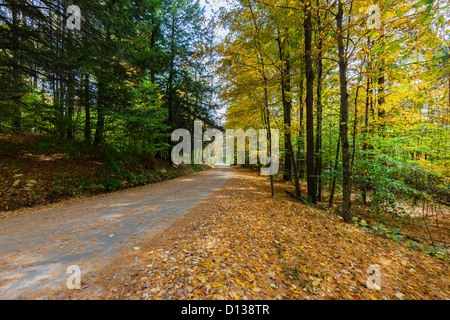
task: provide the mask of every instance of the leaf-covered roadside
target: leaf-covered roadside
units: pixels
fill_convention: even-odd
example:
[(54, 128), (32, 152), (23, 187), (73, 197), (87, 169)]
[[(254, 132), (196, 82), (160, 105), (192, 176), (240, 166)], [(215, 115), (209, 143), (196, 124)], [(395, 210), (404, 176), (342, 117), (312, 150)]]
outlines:
[(44, 135), (21, 134), (11, 135), (0, 133), (0, 211), (5, 211), (0, 217), (7, 216), (11, 211), (26, 207), (31, 207), (53, 203), (72, 198), (102, 194), (128, 188), (156, 183), (211, 168), (207, 165), (174, 166), (167, 160), (160, 159), (143, 154), (120, 150), (107, 145), (100, 147), (95, 147), (89, 144), (61, 139)]
[[(174, 229), (171, 234), (145, 248), (130, 248), (129, 260), (119, 261), (122, 266), (135, 264), (141, 268), (125, 274), (118, 272), (116, 268), (103, 276), (102, 291), (88, 291), (90, 284), (86, 283), (84, 288), (70, 298), (116, 299), (312, 299), (450, 299), (449, 266), (447, 262), (433, 258), (419, 251), (413, 251), (393, 241), (378, 237), (354, 225), (344, 223), (336, 216), (319, 209), (309, 207), (288, 197), (283, 191), (290, 187), (283, 183), (276, 184), (277, 197), (272, 198), (268, 192), (268, 181), (252, 172), (240, 171), (207, 201)], [(370, 275), (367, 271), (370, 265), (379, 265), (381, 273), (381, 290), (369, 289), (366, 282)]]

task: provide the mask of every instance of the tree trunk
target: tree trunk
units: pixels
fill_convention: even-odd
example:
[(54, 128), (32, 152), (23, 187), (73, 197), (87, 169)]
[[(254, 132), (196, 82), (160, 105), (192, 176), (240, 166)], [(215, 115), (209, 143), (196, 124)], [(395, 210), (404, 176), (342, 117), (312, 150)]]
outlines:
[(300, 76), (299, 93), (299, 133), (297, 153), (297, 161), (298, 165), (297, 165), (299, 173), (299, 179), (303, 179), (304, 177), (305, 166), (306, 164), (304, 150), (305, 150), (304, 139), (304, 112), (303, 93), (304, 89), (303, 72)]
[(97, 78), (99, 79), (97, 91), (98, 92), (97, 97), (97, 117), (96, 130), (94, 140), (94, 145), (96, 146), (101, 145), (103, 141), (104, 131), (105, 117), (104, 113), (105, 105), (103, 82), (101, 76)]
[[(293, 155), (291, 149), (292, 149), (291, 142), (291, 113), (292, 105), (290, 97), (291, 86), (290, 83), (290, 61), (289, 52), (287, 52), (289, 44), (286, 40), (282, 42), (280, 38), (282, 36), (278, 30), (278, 35), (277, 42), (278, 44), (280, 61), (284, 63), (280, 71), (281, 83), (281, 88), (283, 108), (284, 120), (284, 133), (285, 153), (284, 166), (283, 179), (286, 181), (290, 181), (292, 173), (292, 157)], [(286, 56), (284, 54), (286, 51)]]
[[(259, 36), (259, 30), (253, 10), (251, 4), (250, 0), (248, 0), (249, 7), (252, 17), (256, 33), (258, 47), (260, 64), (261, 64), (261, 75), (263, 79), (264, 83), (264, 93), (265, 107), (263, 111), (263, 115), (265, 109), (266, 116), (265, 114), (266, 119), (267, 129), (267, 137), (269, 144), (268, 148), (269, 152), (269, 156), (272, 156), (271, 149), (271, 136), (270, 113), (269, 109), (268, 86), (268, 81), (266, 73), (264, 60), (263, 57), (263, 53), (261, 44)], [(272, 198), (274, 195), (274, 186), (273, 175), (270, 175), (271, 192)]]
[(20, 41), (19, 30), (19, 26), (20, 22), (19, 17), (19, 13), (14, 5), (12, 7), (12, 50), (14, 58), (12, 70), (13, 68), (14, 100), (14, 115), (13, 126), (15, 130), (19, 132), (23, 130), (23, 120), (22, 113), (20, 105), (20, 101), (22, 94), (21, 92), (22, 90), (20, 71), (20, 67), (19, 46)]
[(356, 138), (357, 128), (358, 114), (357, 103), (359, 94), (360, 86), (359, 84), (356, 91), (356, 94), (354, 108), (354, 121), (353, 125), (352, 142), (352, 150), (351, 165), (350, 167), (352, 172), (353, 172), (355, 156), (356, 154)]
[(85, 116), (85, 121), (84, 136), (85, 142), (90, 143), (91, 141), (91, 124), (90, 93), (90, 85), (89, 74), (85, 74), (84, 85), (84, 96)]
[[(173, 103), (174, 98), (173, 91), (173, 85), (175, 73), (174, 65), (175, 61), (174, 62), (175, 56), (175, 21), (176, 19), (174, 11), (172, 14), (171, 39), (170, 51), (170, 68), (169, 72), (167, 89), (168, 91), (168, 120), (170, 126), (175, 126), (174, 116)], [(170, 137), (169, 140), (170, 142)]]
[(286, 52), (286, 58), (284, 58), (283, 51), (283, 45), (284, 45), (281, 41), (280, 37), (278, 37), (278, 43), (280, 55), (280, 60), (285, 62), (285, 68), (281, 70), (281, 82), (282, 96), (284, 111), (284, 118), (285, 140), (286, 151), (285, 164), (290, 163), (288, 168), (285, 167), (285, 171), (284, 180), (290, 181), (292, 168), (293, 168), (294, 172), (294, 181), (296, 193), (296, 197), (300, 199), (301, 195), (298, 173), (298, 170), (296, 162), (292, 155), (294, 155), (291, 136), (291, 113), (292, 105), (290, 95), (291, 91), (290, 76), (290, 63), (289, 46), (289, 42), (285, 43), (287, 47)]
[(350, 159), (348, 135), (348, 102), (347, 79), (347, 73), (348, 63), (346, 55), (346, 51), (344, 45), (343, 28), (342, 24), (343, 18), (343, 4), (341, 0), (338, 0), (338, 12), (336, 16), (337, 28), (337, 39), (338, 45), (339, 67), (340, 90), (341, 102), (341, 116), (340, 129), (342, 149), (343, 184), (342, 216), (346, 222), (351, 222), (352, 218), (351, 209), (351, 180)]
[[(369, 133), (369, 118), (370, 96), (370, 88), (371, 84), (370, 77), (369, 74), (367, 77), (366, 90), (365, 115), (364, 134), (364, 142), (363, 149), (364, 153), (365, 163), (367, 163), (367, 154), (368, 144), (367, 137)], [(368, 185), (366, 174), (365, 172), (363, 175), (363, 193), (362, 191), (363, 204), (366, 205), (367, 203), (367, 183)], [(370, 65), (370, 61), (369, 64)]]
[(305, 35), (305, 60), (306, 82), (306, 109), (307, 153), (306, 163), (307, 169), (308, 198), (312, 203), (316, 203), (316, 181), (314, 174), (315, 169), (314, 166), (314, 121), (313, 109), (314, 89), (314, 74), (312, 60), (311, 56), (312, 52), (312, 28), (311, 5), (311, 1), (306, 2), (306, 18), (304, 23)]
[[(319, 26), (318, 31), (318, 38), (319, 36), (318, 45), (317, 70), (317, 111), (316, 115), (317, 119), (316, 132), (316, 142), (315, 151), (316, 155), (315, 164), (315, 174), (317, 181), (317, 200), (321, 203), (322, 195), (322, 112), (323, 114), (322, 105), (322, 98), (323, 64), (322, 54), (323, 38), (323, 27), (321, 23), (320, 11), (318, 9), (317, 20)], [(319, 1), (317, 0), (317, 6), (319, 6)]]
[[(153, 50), (156, 46), (156, 42), (159, 32), (159, 27), (156, 23), (156, 20), (152, 13), (152, 28), (150, 40), (150, 45)], [(156, 79), (156, 75), (157, 69), (155, 65), (152, 65), (151, 69), (150, 70), (150, 74), (151, 82), (154, 83), (155, 83)]]
[(67, 139), (71, 139), (74, 137), (74, 133), (73, 118), (75, 105), (74, 102), (74, 75), (72, 71), (70, 71), (69, 74), (67, 84)]
[(336, 173), (338, 168), (340, 151), (340, 144), (341, 140), (339, 139), (337, 143), (336, 158), (335, 157), (334, 169), (334, 173), (335, 173), (332, 180), (330, 195), (329, 200), (329, 205), (330, 209), (333, 205), (333, 203), (334, 197), (336, 184), (337, 178), (337, 173)]

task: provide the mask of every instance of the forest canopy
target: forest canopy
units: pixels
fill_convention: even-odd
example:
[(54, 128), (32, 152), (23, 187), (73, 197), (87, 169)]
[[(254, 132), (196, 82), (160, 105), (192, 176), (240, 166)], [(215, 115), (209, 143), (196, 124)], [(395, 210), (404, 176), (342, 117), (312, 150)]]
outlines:
[[(449, 5), (447, 1), (433, 0), (400, 1), (394, 0), (366, 1), (338, 0), (235, 0), (220, 12), (220, 24), (229, 33), (217, 48), (220, 58), (218, 71), (223, 81), (220, 95), (227, 107), (227, 128), (260, 128), (269, 126), (280, 130), (284, 137), (284, 179), (288, 181), (297, 176), (307, 181), (307, 195), (301, 195), (313, 203), (324, 201), (331, 206), (336, 191), (342, 192), (342, 213), (346, 221), (351, 221), (350, 205), (352, 194), (365, 204), (369, 202), (385, 210), (398, 211), (396, 199), (437, 199), (449, 203), (450, 121)], [(295, 196), (300, 197), (299, 183)], [(325, 200), (324, 189), (329, 192)]]
[[(213, 28), (211, 22), (204, 18), (204, 10), (197, 1), (188, 0), (178, 1), (164, 0), (126, 1), (65, 1), (15, 0), (0, 2), (0, 131), (42, 133), (99, 144), (108, 143), (123, 148), (167, 156), (169, 145), (170, 129), (181, 127), (190, 128), (196, 118), (215, 126), (213, 112), (217, 107), (212, 100), (213, 84), (207, 68), (212, 61)], [(80, 9), (81, 17), (78, 29), (70, 27), (67, 21), (74, 18), (68, 8), (74, 4)]]

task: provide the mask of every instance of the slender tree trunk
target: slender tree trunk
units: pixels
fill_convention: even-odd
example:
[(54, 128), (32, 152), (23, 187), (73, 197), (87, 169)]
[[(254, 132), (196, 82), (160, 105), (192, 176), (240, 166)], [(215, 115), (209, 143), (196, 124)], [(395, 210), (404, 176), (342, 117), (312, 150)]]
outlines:
[[(264, 107), (266, 114), (267, 133), (267, 137), (269, 144), (268, 148), (269, 152), (269, 156), (272, 156), (271, 149), (271, 136), (270, 113), (269, 105), (268, 88), (268, 79), (266, 74), (265, 65), (263, 57), (263, 53), (261, 43), (259, 36), (259, 29), (252, 7), (250, 0), (248, 0), (249, 9), (251, 13), (256, 33), (257, 42), (257, 46), (259, 54), (259, 58), (261, 66), (261, 75), (263, 79), (264, 83), (264, 93), (265, 107)], [(274, 186), (273, 175), (270, 175), (271, 193), (273, 198), (274, 194)]]
[(104, 132), (105, 116), (102, 111), (98, 111), (100, 112), (98, 115), (96, 126), (96, 129), (94, 141), (94, 145), (97, 146), (101, 145), (103, 142)]
[[(269, 104), (268, 97), (268, 93), (267, 78), (265, 78), (265, 100), (266, 104), (267, 120), (267, 138), (269, 143), (268, 148), (269, 152), (268, 152), (270, 157), (272, 157), (273, 156), (271, 151), (272, 149), (272, 142), (271, 137), (272, 133), (271, 132), (270, 117)], [(273, 198), (275, 196), (274, 189), (274, 184), (273, 175), (270, 175), (271, 194)]]
[[(152, 13), (152, 30), (150, 40), (150, 45), (152, 49), (155, 48), (158, 35), (159, 31), (159, 27), (156, 23), (156, 20)], [(152, 83), (155, 83), (156, 79), (156, 73), (157, 71), (155, 66), (153, 64), (150, 70), (150, 76)]]
[[(378, 63), (380, 64), (378, 70), (378, 88), (377, 92), (378, 98), (378, 116), (380, 121), (382, 121), (385, 116), (386, 112), (384, 107), (385, 101), (385, 72), (384, 65), (383, 52), (380, 53), (381, 57), (381, 58)], [(382, 43), (384, 42), (383, 35), (382, 35), (380, 40)], [(381, 128), (383, 128), (385, 124), (381, 123)]]
[[(366, 88), (366, 95), (365, 118), (365, 128), (364, 147), (363, 145), (365, 164), (367, 165), (369, 157), (367, 151), (372, 148), (368, 140), (370, 134), (369, 119), (370, 111), (373, 117), (373, 107), (372, 103), (373, 99), (372, 78), (372, 58), (370, 53), (372, 44), (369, 36), (367, 40), (368, 46), (368, 69), (366, 79), (367, 77)], [(369, 184), (367, 173), (366, 175), (366, 171), (363, 176), (364, 180), (363, 191), (362, 195), (363, 199), (363, 204), (366, 205), (367, 203), (367, 198), (368, 182)]]
[(305, 166), (306, 164), (304, 152), (305, 148), (304, 141), (304, 112), (303, 93), (304, 89), (303, 72), (300, 76), (299, 93), (299, 98), (298, 96), (299, 102), (299, 139), (297, 149), (297, 161), (298, 165), (297, 165), (299, 173), (299, 179), (303, 179), (304, 177)]
[(288, 171), (291, 176), (292, 174), (292, 170), (294, 171), (295, 181), (299, 182), (298, 181), (298, 173), (294, 155), (293, 151), (292, 140), (291, 116), (292, 109), (291, 90), (291, 69), (289, 47), (289, 41), (287, 44), (287, 53), (285, 75), (285, 79), (286, 83), (285, 87), (286, 99), (286, 109), (285, 113), (287, 116), (286, 122), (288, 129), (286, 140), (288, 142), (289, 160), (290, 166)]
[(58, 73), (59, 79), (57, 80), (58, 86), (57, 100), (59, 115), (58, 124), (59, 128), (58, 134), (63, 137), (65, 137), (64, 136), (66, 132), (66, 123), (65, 116), (66, 112), (65, 107), (65, 98), (66, 96), (64, 84), (63, 80), (61, 78), (63, 74), (63, 72), (60, 67), (59, 69), (58, 67)]
[(89, 74), (86, 74), (84, 80), (84, 97), (85, 117), (85, 121), (84, 136), (85, 142), (90, 143), (91, 141), (91, 118), (90, 97), (90, 85)]
[(67, 87), (67, 139), (72, 139), (74, 136), (74, 129), (73, 120), (75, 104), (74, 99), (74, 75), (72, 71), (70, 71), (68, 76)]
[(175, 125), (174, 117), (173, 102), (174, 98), (173, 91), (173, 85), (175, 73), (174, 65), (175, 61), (175, 21), (176, 19), (174, 11), (172, 14), (171, 36), (170, 55), (171, 60), (170, 61), (170, 67), (168, 81), (168, 119), (170, 127)]
[(342, 149), (343, 184), (343, 191), (342, 214), (344, 221), (351, 222), (352, 218), (351, 209), (351, 180), (350, 159), (348, 135), (348, 102), (347, 79), (347, 73), (348, 63), (346, 55), (346, 51), (344, 46), (343, 25), (342, 27), (343, 15), (343, 4), (341, 0), (338, 0), (338, 12), (336, 16), (337, 28), (337, 39), (338, 45), (339, 67), (340, 90), (341, 102), (341, 116), (340, 129)]
[[(378, 116), (380, 123), (379, 130), (383, 130), (385, 126), (384, 121), (385, 116), (386, 112), (384, 107), (385, 99), (385, 80), (384, 69), (381, 65), (379, 68), (378, 87), (377, 91), (378, 99), (377, 103), (378, 105)], [(382, 132), (379, 133), (383, 134)]]
[(278, 30), (277, 44), (278, 43), (280, 61), (284, 63), (280, 71), (281, 83), (281, 88), (283, 108), (284, 120), (284, 133), (285, 153), (284, 168), (283, 179), (286, 181), (290, 181), (292, 173), (292, 155), (290, 146), (291, 142), (291, 112), (292, 106), (290, 98), (290, 62), (289, 53), (286, 53), (286, 58), (284, 53), (287, 49), (290, 44), (285, 41), (282, 42), (280, 38), (282, 36)]
[(356, 154), (356, 138), (357, 128), (358, 114), (357, 103), (359, 94), (360, 86), (358, 85), (357, 87), (355, 100), (354, 109), (354, 120), (352, 138), (352, 148), (351, 167), (351, 171), (353, 172), (355, 156)]
[[(323, 111), (322, 104), (322, 92), (323, 70), (322, 48), (323, 44), (323, 27), (321, 23), (320, 11), (318, 9), (317, 20), (319, 26), (318, 31), (318, 38), (319, 36), (318, 45), (317, 70), (317, 93), (316, 132), (316, 142), (315, 151), (316, 155), (315, 162), (315, 174), (317, 181), (317, 200), (320, 202), (322, 198), (322, 115)], [(319, 1), (317, 0), (317, 6), (319, 6)]]
[[(66, 106), (66, 91), (65, 93), (66, 88), (64, 84), (63, 78), (66, 76), (62, 65), (58, 63), (57, 70), (55, 75), (57, 78), (57, 88), (55, 104), (57, 106), (58, 114), (57, 124), (58, 136), (64, 137), (66, 133), (66, 118), (65, 120), (66, 112), (65, 108)], [(64, 52), (64, 28), (59, 28), (56, 32), (56, 56), (61, 56)], [(64, 22), (63, 16), (64, 16), (64, 3), (58, 3), (58, 12), (56, 20), (61, 26)]]
[[(291, 91), (290, 76), (290, 65), (289, 46), (289, 42), (282, 44), (280, 37), (280, 33), (278, 33), (278, 43), (280, 56), (280, 60), (285, 62), (285, 67), (281, 71), (281, 82), (282, 96), (284, 111), (285, 140), (286, 151), (285, 164), (290, 163), (288, 168), (285, 167), (285, 173), (284, 178), (287, 182), (290, 180), (292, 168), (294, 172), (294, 181), (296, 193), (296, 197), (300, 198), (301, 194), (298, 174), (298, 170), (296, 162), (293, 156), (294, 155), (291, 136), (291, 113), (292, 105), (290, 95)], [(287, 52), (285, 59), (283, 53), (283, 45), (285, 44), (287, 49), (284, 50)]]
[(12, 5), (12, 51), (14, 56), (13, 65), (12, 70), (13, 68), (14, 100), (14, 115), (13, 126), (15, 130), (19, 132), (23, 130), (23, 121), (22, 112), (20, 104), (20, 100), (22, 95), (21, 91), (22, 91), (20, 68), (19, 45), (20, 41), (19, 30), (20, 19), (19, 18), (19, 13), (16, 7)]
[(97, 100), (97, 118), (95, 135), (94, 140), (94, 145), (97, 146), (103, 143), (104, 131), (105, 117), (104, 112), (105, 106), (105, 102), (103, 82), (100, 75), (100, 77), (98, 77)]
[(330, 209), (333, 205), (333, 202), (334, 198), (335, 190), (337, 179), (337, 172), (339, 161), (340, 149), (341, 145), (340, 144), (341, 140), (339, 138), (337, 144), (336, 156), (334, 166), (334, 174), (331, 185), (331, 188), (329, 200), (329, 205)]
[[(369, 133), (369, 118), (370, 96), (370, 89), (371, 83), (370, 78), (371, 77), (367, 76), (366, 91), (365, 115), (365, 123), (364, 128), (365, 126), (364, 132), (365, 136), (364, 137), (364, 143), (363, 147), (365, 163), (367, 163), (367, 154), (368, 144), (367, 137)], [(363, 193), (362, 191), (363, 204), (366, 205), (367, 203), (367, 186), (368, 182), (367, 181), (366, 173), (364, 171), (363, 176)]]
[(314, 74), (311, 55), (312, 55), (312, 28), (311, 5), (311, 1), (306, 2), (306, 17), (304, 22), (305, 36), (305, 60), (306, 82), (306, 109), (307, 153), (307, 157), (306, 161), (307, 171), (308, 198), (312, 203), (316, 203), (316, 181), (314, 174), (315, 169), (314, 166), (314, 120), (313, 109), (314, 89)]

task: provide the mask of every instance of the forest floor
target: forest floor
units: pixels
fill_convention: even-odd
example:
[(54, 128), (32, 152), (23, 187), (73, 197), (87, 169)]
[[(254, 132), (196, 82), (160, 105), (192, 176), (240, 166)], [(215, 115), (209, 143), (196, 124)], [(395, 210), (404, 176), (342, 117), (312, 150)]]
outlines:
[(91, 196), (168, 180), (203, 170), (210, 167), (201, 165), (187, 166), (172, 166), (169, 160), (159, 159), (139, 154), (122, 152), (106, 146), (102, 147), (97, 147), (81, 142), (34, 134), (0, 134), (0, 216), (11, 215), (18, 209), (59, 202), (67, 199)]
[[(148, 244), (136, 252), (131, 252), (105, 270), (96, 281), (85, 281), (81, 289), (68, 292), (70, 299), (252, 299), (304, 299), (308, 300), (321, 299), (377, 300), (390, 299), (450, 299), (450, 277), (448, 255), (441, 260), (417, 248), (427, 245), (427, 233), (413, 221), (401, 218), (389, 219), (389, 214), (378, 213), (385, 223), (385, 229), (380, 228), (377, 233), (368, 227), (376, 220), (374, 214), (354, 207), (360, 220), (352, 224), (344, 223), (338, 215), (318, 207), (307, 205), (290, 197), (284, 192), (293, 190), (292, 184), (279, 181), (275, 183), (276, 198), (271, 197), (269, 180), (248, 169), (236, 168), (233, 176), (205, 202), (176, 223), (163, 237), (159, 236), (148, 240)], [(447, 211), (439, 217), (439, 222), (433, 230), (434, 217), (428, 217), (428, 224), (443, 245), (448, 243), (449, 215)], [(417, 247), (409, 247), (411, 240), (400, 236), (399, 231), (391, 232), (399, 224), (401, 232), (417, 236)], [(380, 288), (373, 288), (370, 283), (377, 283)], [(379, 283), (370, 275), (379, 276)], [(304, 187), (301, 194), (307, 193)]]

